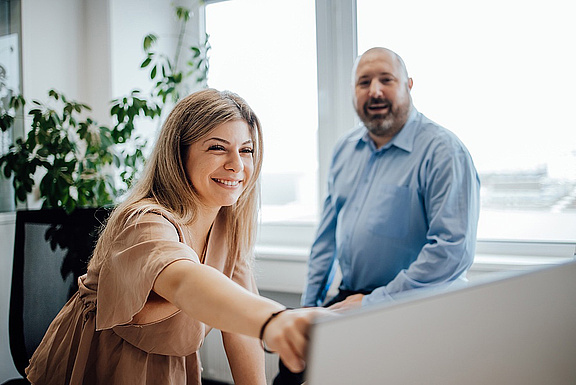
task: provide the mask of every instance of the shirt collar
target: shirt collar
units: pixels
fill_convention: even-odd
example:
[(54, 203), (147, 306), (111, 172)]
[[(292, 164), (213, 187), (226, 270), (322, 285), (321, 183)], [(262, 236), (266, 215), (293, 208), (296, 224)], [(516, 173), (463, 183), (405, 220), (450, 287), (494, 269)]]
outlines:
[[(419, 114), (415, 107), (413, 107), (405, 124), (398, 134), (393, 137), (392, 140), (378, 150), (379, 151), (387, 149), (393, 146), (397, 147), (407, 152), (412, 152), (417, 129), (417, 124), (416, 119)], [(369, 135), (367, 129), (362, 123), (361, 127), (365, 130), (360, 131), (357, 136), (351, 139), (360, 141), (357, 143), (363, 142), (371, 147), (375, 151), (376, 151), (374, 143)]]

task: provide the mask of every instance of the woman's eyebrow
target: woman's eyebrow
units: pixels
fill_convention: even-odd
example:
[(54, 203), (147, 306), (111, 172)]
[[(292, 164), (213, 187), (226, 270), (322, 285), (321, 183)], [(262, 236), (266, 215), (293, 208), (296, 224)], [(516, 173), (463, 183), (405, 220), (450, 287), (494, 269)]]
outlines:
[[(212, 137), (207, 139), (202, 143), (204, 144), (209, 141), (213, 140), (224, 143), (229, 145), (231, 143), (227, 140), (222, 138), (216, 137)], [(242, 145), (250, 144), (253, 142), (252, 139), (250, 139), (242, 143)]]
[(226, 144), (230, 144), (230, 142), (222, 138), (216, 137), (212, 137), (205, 140), (204, 140), (203, 144), (204, 144), (212, 140), (213, 140), (225, 143)]

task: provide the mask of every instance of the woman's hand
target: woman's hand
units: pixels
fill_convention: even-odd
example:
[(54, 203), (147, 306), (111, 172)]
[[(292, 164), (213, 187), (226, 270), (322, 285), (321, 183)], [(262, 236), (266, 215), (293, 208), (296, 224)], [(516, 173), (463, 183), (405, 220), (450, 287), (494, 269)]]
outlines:
[(331, 311), (321, 308), (305, 308), (301, 309), (288, 310), (283, 312), (269, 322), (264, 331), (262, 338), (268, 350), (278, 354), (288, 369), (294, 372), (302, 372), (305, 368), (305, 357), (308, 345), (310, 326), (315, 317), (326, 315), (335, 315)]

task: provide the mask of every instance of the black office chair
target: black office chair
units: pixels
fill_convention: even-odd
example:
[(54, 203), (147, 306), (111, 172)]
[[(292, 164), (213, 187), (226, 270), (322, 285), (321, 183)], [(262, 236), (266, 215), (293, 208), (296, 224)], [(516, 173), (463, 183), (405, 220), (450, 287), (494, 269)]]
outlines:
[(37, 210), (17, 211), (16, 219), (14, 255), (9, 317), (9, 334), (11, 355), (16, 368), (23, 378), (6, 381), (3, 385), (28, 384), (24, 371), (33, 353), (39, 344), (51, 322), (62, 307), (77, 290), (77, 278), (85, 273), (88, 261), (93, 251), (100, 228), (109, 215), (110, 209), (77, 209), (70, 215), (61, 210)]

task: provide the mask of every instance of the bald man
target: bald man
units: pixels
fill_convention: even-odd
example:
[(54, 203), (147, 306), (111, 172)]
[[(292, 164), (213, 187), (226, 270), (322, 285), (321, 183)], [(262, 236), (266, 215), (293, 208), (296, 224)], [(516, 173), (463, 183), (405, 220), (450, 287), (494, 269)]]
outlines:
[[(325, 306), (335, 310), (346, 310), (392, 300), (401, 293), (411, 290), (443, 286), (466, 280), (466, 273), (473, 261), (479, 212), (480, 181), (468, 150), (454, 134), (419, 113), (413, 105), (410, 93), (413, 83), (400, 56), (388, 49), (377, 47), (367, 51), (358, 58), (354, 66), (353, 81), (354, 93), (353, 104), (362, 124), (339, 140), (335, 148), (328, 179), (328, 194), (324, 203), (322, 218), (311, 250), (306, 288), (302, 298), (302, 306)], [(275, 380), (274, 385), (302, 383), (302, 374), (293, 376), (280, 364), (280, 374)], [(326, 302), (326, 296), (338, 264), (342, 274), (338, 295)]]

